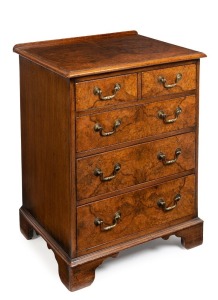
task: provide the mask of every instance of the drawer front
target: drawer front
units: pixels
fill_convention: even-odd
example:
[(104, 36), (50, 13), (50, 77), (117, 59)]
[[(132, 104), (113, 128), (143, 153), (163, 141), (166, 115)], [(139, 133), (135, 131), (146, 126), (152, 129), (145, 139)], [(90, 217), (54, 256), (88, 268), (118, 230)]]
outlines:
[[(180, 178), (176, 180), (167, 182), (160, 185), (145, 189), (138, 190), (134, 192), (123, 194), (116, 197), (106, 199), (86, 205), (77, 208), (78, 236), (77, 235), (78, 245), (78, 251), (94, 247), (118, 239), (126, 237), (128, 240), (128, 236), (142, 231), (147, 234), (180, 222), (182, 218), (190, 218), (194, 217), (196, 213), (195, 200), (195, 178), (193, 174), (189, 176)], [(114, 225), (110, 230), (106, 227)], [(165, 211), (164, 207), (171, 210)]]
[(77, 118), (76, 129), (77, 152), (85, 151), (91, 149), (99, 148), (125, 142), (144, 138), (150, 136), (155, 135), (190, 127), (195, 126), (195, 96), (189, 96), (171, 100), (161, 101), (144, 105), (138, 105), (133, 107), (95, 114), (79, 117)]
[[(114, 191), (130, 186), (139, 184), (151, 180), (173, 174), (192, 169), (195, 167), (195, 135), (192, 131), (191, 133), (183, 134), (176, 136), (138, 145), (123, 149), (107, 152), (97, 155), (79, 159), (77, 161), (77, 200), (79, 200)], [(181, 149), (181, 154), (179, 153), (179, 149)]]
[(76, 110), (79, 111), (95, 108), (108, 106), (115, 105), (121, 102), (137, 100), (137, 74), (128, 74), (130, 75), (125, 75), (94, 80), (76, 83)]
[[(196, 64), (186, 65), (182, 66), (167, 68), (155, 70), (144, 72), (142, 74), (142, 98), (157, 97), (163, 95), (173, 94), (196, 89)], [(178, 77), (181, 75), (183, 77)]]

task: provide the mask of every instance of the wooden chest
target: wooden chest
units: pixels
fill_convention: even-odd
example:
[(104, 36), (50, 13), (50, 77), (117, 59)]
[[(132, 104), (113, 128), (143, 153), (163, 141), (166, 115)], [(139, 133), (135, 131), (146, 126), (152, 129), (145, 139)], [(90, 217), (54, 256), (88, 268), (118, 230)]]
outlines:
[(197, 199), (199, 72), (199, 60), (206, 55), (199, 52), (176, 46), (139, 35), (134, 31), (16, 45), (14, 49), (20, 56), (21, 125), (22, 139), (22, 162), (23, 204), (20, 210), (20, 223), (21, 231), (28, 240), (32, 238), (34, 231), (44, 239), (53, 251), (58, 262), (60, 278), (69, 290), (73, 291), (91, 284), (94, 279), (96, 269), (107, 257), (114, 256), (124, 249), (161, 237), (165, 239), (172, 235), (180, 237), (183, 245), (188, 248), (200, 245), (203, 239), (203, 221), (198, 218)]

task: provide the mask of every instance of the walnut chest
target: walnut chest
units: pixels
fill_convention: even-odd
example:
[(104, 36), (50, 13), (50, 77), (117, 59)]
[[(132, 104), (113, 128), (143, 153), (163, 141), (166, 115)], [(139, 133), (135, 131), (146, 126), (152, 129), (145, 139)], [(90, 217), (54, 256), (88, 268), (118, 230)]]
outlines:
[(134, 31), (15, 45), (14, 49), (20, 56), (21, 133), (22, 137), (22, 164), (23, 204), (20, 210), (20, 225), (21, 231), (27, 239), (31, 239), (34, 231), (44, 239), (53, 251), (58, 262), (60, 278), (69, 290), (73, 291), (91, 284), (94, 279), (96, 269), (107, 257), (114, 256), (124, 249), (161, 237), (167, 239), (171, 234), (180, 237), (183, 245), (188, 249), (201, 244), (203, 239), (203, 221), (198, 218), (197, 202), (198, 136), (199, 76), (199, 61), (203, 53), (176, 46), (139, 35)]

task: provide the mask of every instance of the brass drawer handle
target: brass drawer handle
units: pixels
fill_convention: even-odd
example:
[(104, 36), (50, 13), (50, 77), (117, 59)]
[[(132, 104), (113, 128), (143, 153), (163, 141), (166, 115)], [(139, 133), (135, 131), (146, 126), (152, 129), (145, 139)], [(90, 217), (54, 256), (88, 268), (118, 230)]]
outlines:
[(117, 128), (121, 125), (121, 120), (119, 119), (114, 122), (113, 130), (109, 132), (104, 132), (104, 129), (101, 124), (97, 123), (95, 124), (94, 129), (97, 133), (98, 131), (100, 135), (104, 137), (109, 136), (115, 133)]
[(164, 120), (162, 121), (166, 124), (174, 123), (178, 118), (182, 111), (183, 110), (179, 107), (177, 107), (175, 111), (175, 118), (171, 119), (167, 119), (167, 114), (164, 113), (164, 111), (159, 111), (158, 114), (158, 118)]
[(102, 96), (102, 91), (99, 87), (95, 87), (93, 91), (94, 95), (98, 95), (100, 100), (106, 101), (104, 100), (110, 100), (114, 98), (117, 92), (121, 89), (121, 85), (118, 83), (116, 83), (113, 90), (113, 94), (108, 96)]
[(100, 218), (96, 218), (94, 221), (94, 223), (96, 226), (100, 226), (100, 227), (102, 231), (106, 231), (110, 230), (115, 227), (118, 223), (121, 217), (121, 212), (117, 211), (119, 212), (116, 212), (113, 218), (113, 224), (108, 226), (104, 227), (105, 222), (101, 219)]
[(164, 87), (168, 89), (168, 88), (172, 88), (176, 86), (178, 82), (182, 79), (182, 74), (180, 73), (179, 72), (176, 76), (175, 83), (171, 84), (167, 84), (167, 80), (162, 76), (160, 76), (158, 77), (158, 81), (163, 84)]
[(177, 205), (178, 201), (181, 199), (181, 195), (179, 194), (177, 194), (174, 199), (174, 205), (172, 206), (166, 207), (166, 202), (162, 199), (158, 200), (157, 204), (161, 209), (162, 207), (162, 210), (166, 212), (167, 211), (173, 210)]
[(178, 158), (178, 157), (181, 153), (182, 152), (180, 148), (177, 148), (175, 152), (174, 159), (170, 160), (167, 160), (166, 155), (162, 152), (158, 153), (158, 154), (157, 158), (162, 161), (163, 165), (170, 165), (176, 162)]
[(112, 175), (108, 176), (109, 177), (104, 177), (102, 170), (100, 168), (96, 168), (94, 171), (94, 175), (96, 176), (100, 176), (100, 179), (102, 182), (109, 181), (115, 178), (118, 172), (121, 168), (121, 165), (118, 163), (116, 163), (114, 167), (114, 169)]

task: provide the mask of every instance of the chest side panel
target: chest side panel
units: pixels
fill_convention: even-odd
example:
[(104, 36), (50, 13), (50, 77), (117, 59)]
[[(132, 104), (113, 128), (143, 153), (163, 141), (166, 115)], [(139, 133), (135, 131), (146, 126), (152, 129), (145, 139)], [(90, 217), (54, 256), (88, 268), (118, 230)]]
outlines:
[(69, 91), (71, 82), (25, 59), (20, 58), (21, 109), (22, 160), (22, 171), (23, 205), (31, 214), (62, 247), (69, 253), (71, 246), (70, 238), (71, 226), (71, 219), (70, 215), (71, 207), (70, 150), (71, 145), (70, 138), (70, 95)]

